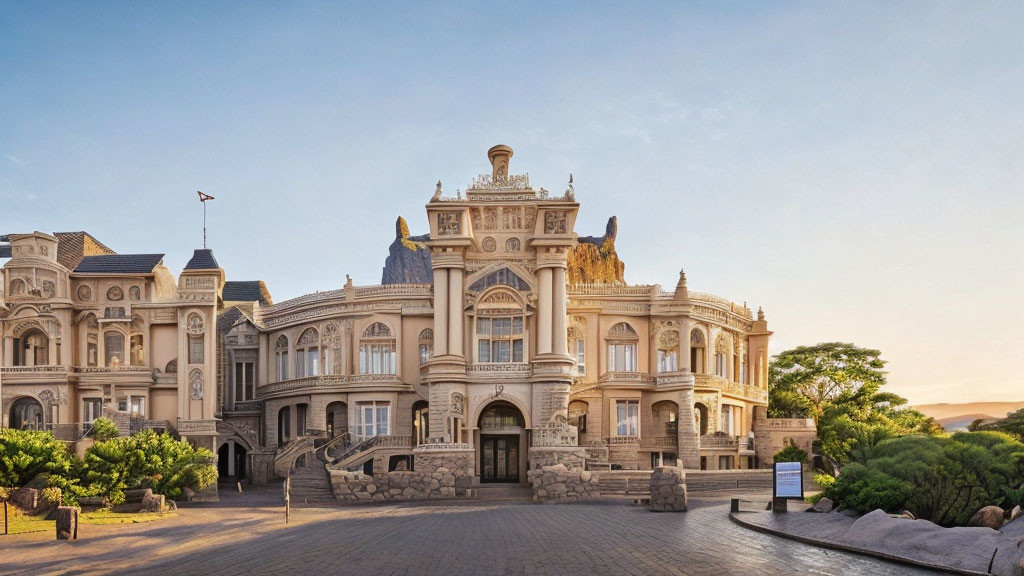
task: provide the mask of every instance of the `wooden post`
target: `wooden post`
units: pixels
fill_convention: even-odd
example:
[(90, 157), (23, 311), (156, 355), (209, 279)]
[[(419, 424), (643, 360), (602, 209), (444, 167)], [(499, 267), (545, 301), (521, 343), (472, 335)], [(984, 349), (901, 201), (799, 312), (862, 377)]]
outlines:
[(56, 539), (61, 540), (66, 540), (77, 539), (79, 511), (78, 507), (70, 507), (62, 506), (57, 508), (56, 515)]
[(4, 534), (8, 536), (8, 502), (5, 498), (4, 503)]

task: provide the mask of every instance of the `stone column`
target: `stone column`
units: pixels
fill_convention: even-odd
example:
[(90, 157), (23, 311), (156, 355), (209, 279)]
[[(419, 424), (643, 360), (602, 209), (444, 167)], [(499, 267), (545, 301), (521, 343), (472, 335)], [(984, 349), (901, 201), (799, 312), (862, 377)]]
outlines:
[(679, 367), (680, 371), (685, 371), (692, 372), (693, 368), (690, 364), (690, 335), (691, 325), (690, 318), (687, 316), (680, 319), (680, 329), (679, 350), (680, 358)]
[(552, 312), (553, 316), (553, 352), (557, 354), (567, 355), (567, 318), (566, 295), (566, 269), (561, 267), (553, 268), (552, 290), (553, 304), (553, 308)]
[(464, 356), (463, 347), (463, 269), (451, 268), (448, 272), (449, 279), (448, 322), (449, 339), (448, 350), (449, 355)]
[(694, 398), (692, 390), (688, 389), (680, 391), (677, 402), (678, 407), (677, 432), (678, 457), (682, 462), (685, 469), (699, 470), (699, 432), (696, 427), (694, 411)]
[(448, 284), (448, 269), (436, 268), (432, 271), (434, 275), (434, 356), (443, 356), (448, 354), (448, 327), (449, 323), (448, 300), (449, 295)]
[(2, 365), (8, 367), (13, 366), (14, 350), (14, 339), (9, 336), (3, 336), (3, 361)]
[(551, 268), (542, 268), (537, 271), (539, 283), (538, 320), (537, 324), (538, 338), (538, 348), (537, 352), (540, 354), (547, 354), (552, 352), (552, 272)]

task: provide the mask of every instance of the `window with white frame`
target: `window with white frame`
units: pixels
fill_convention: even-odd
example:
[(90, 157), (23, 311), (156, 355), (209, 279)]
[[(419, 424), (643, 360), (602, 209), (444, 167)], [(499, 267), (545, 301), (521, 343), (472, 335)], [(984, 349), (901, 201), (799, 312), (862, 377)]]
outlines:
[(392, 332), (386, 325), (380, 322), (375, 322), (364, 330), (360, 343), (360, 363), (359, 370), (361, 374), (395, 374), (396, 363), (395, 342)]
[(357, 403), (357, 435), (365, 437), (389, 435), (390, 402), (383, 402), (373, 401), (371, 402), (361, 402)]
[(637, 348), (638, 336), (635, 330), (627, 323), (623, 322), (614, 325), (609, 332), (607, 340), (608, 344), (608, 371), (619, 371), (632, 372), (637, 370)]
[(507, 317), (479, 317), (476, 322), (477, 354), (477, 361), (481, 363), (519, 363), (524, 362), (524, 320), (522, 316), (511, 316)]
[(433, 342), (434, 338), (433, 331), (429, 328), (421, 331), (418, 338), (419, 344), (419, 363), (421, 366), (427, 363), (432, 358), (433, 352)]
[(572, 317), (572, 324), (568, 330), (568, 352), (576, 359), (576, 374), (579, 376), (586, 376), (586, 369), (585, 320), (580, 317)]
[(673, 372), (678, 371), (679, 332), (675, 330), (665, 330), (659, 336), (657, 354), (658, 372)]
[(320, 375), (320, 341), (319, 332), (313, 328), (309, 328), (302, 333), (296, 343), (295, 349), (296, 353), (296, 378), (300, 378), (316, 376)]
[(716, 340), (715, 351), (715, 375), (722, 377), (727, 377), (727, 367), (729, 346), (728, 341), (724, 335), (725, 334), (720, 334)]
[(254, 399), (255, 370), (255, 362), (236, 362), (234, 373), (234, 398), (236, 402), (246, 401)]
[(98, 418), (102, 417), (102, 399), (98, 398), (85, 398), (83, 401), (83, 411), (82, 415), (84, 423), (90, 423)]
[(276, 357), (277, 379), (279, 381), (289, 380), (288, 345), (288, 341), (286, 336), (282, 335), (277, 339), (276, 346)]
[(619, 436), (639, 436), (639, 400), (618, 400), (616, 403), (616, 434)]

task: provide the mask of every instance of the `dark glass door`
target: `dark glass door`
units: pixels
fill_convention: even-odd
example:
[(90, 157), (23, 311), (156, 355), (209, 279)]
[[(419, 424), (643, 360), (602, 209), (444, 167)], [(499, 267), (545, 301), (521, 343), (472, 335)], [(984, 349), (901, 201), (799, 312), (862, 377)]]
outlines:
[(483, 436), (481, 443), (481, 461), (480, 474), (482, 483), (496, 482), (507, 483), (519, 483), (519, 436)]

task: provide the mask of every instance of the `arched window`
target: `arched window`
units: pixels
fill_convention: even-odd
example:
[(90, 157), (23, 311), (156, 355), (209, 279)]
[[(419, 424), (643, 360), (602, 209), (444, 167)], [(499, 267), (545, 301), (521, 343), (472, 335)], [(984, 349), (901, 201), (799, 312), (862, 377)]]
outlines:
[(474, 337), (478, 363), (521, 363), (526, 361), (525, 338), (525, 319), (522, 311), (523, 306), (519, 298), (508, 290), (496, 290), (486, 293), (475, 305), (477, 316)]
[(288, 347), (288, 340), (286, 336), (280, 335), (276, 342), (276, 353), (277, 381), (289, 380)]
[(585, 319), (580, 317), (573, 317), (571, 324), (568, 330), (568, 348), (570, 355), (574, 356), (577, 365), (576, 372), (578, 376), (586, 376), (586, 326)]
[(145, 326), (144, 321), (138, 315), (134, 316), (131, 325), (131, 334), (129, 340), (129, 358), (131, 366), (145, 366), (144, 341), (144, 336)]
[(568, 418), (569, 424), (577, 427), (579, 435), (587, 433), (587, 419), (589, 408), (589, 404), (584, 401), (574, 401), (569, 403), (568, 408)]
[(124, 334), (114, 331), (108, 331), (104, 333), (105, 359), (105, 366), (110, 367), (122, 364), (124, 359)]
[(319, 332), (313, 328), (309, 328), (302, 333), (296, 343), (296, 370), (295, 377), (300, 378), (318, 376), (320, 372), (320, 341)]
[(608, 345), (608, 371), (619, 371), (632, 372), (637, 370), (637, 348), (638, 336), (635, 330), (628, 323), (623, 322), (613, 325), (609, 331), (607, 339)]
[(49, 338), (41, 330), (33, 329), (28, 331), (19, 339), (15, 339), (16, 347), (18, 353), (15, 359), (15, 365), (20, 366), (43, 366), (49, 364)]
[(278, 444), (282, 445), (288, 442), (291, 438), (290, 423), (290, 406), (285, 406), (280, 409), (278, 413)]
[(364, 330), (360, 344), (360, 364), (359, 368), (361, 374), (395, 374), (396, 361), (395, 340), (389, 327), (380, 322), (375, 322)]
[(433, 352), (433, 342), (434, 338), (433, 331), (429, 328), (421, 331), (418, 338), (419, 344), (419, 362), (421, 366), (427, 363), (432, 358)]
[(674, 330), (665, 330), (658, 337), (657, 357), (658, 365), (658, 372), (674, 372), (678, 370), (679, 331)]
[(656, 427), (655, 431), (657, 435), (670, 436), (676, 436), (678, 429), (678, 423), (677, 421), (678, 411), (676, 403), (671, 401), (660, 401), (652, 404), (652, 413)]
[(691, 371), (695, 374), (702, 374), (706, 373), (705, 360), (706, 352), (705, 354), (706, 347), (704, 335), (702, 330), (695, 328), (690, 332), (690, 339)]
[(728, 341), (724, 334), (720, 334), (716, 340), (715, 351), (715, 375), (725, 378), (727, 375), (727, 355), (729, 350)]

